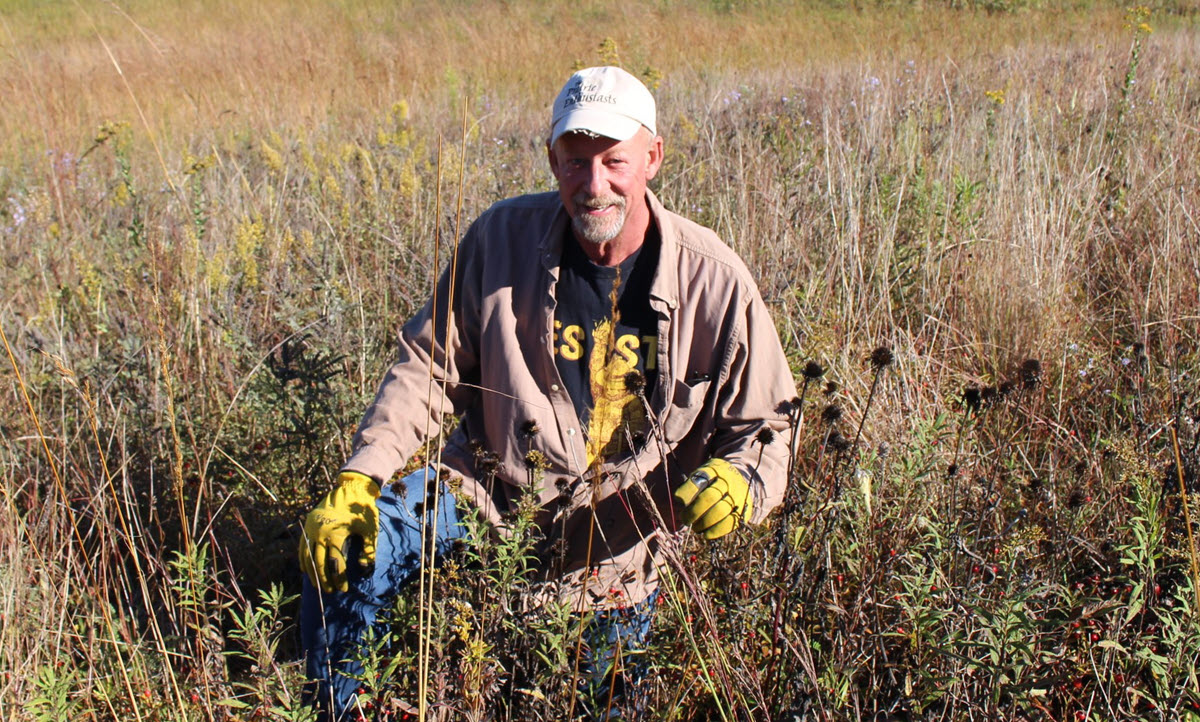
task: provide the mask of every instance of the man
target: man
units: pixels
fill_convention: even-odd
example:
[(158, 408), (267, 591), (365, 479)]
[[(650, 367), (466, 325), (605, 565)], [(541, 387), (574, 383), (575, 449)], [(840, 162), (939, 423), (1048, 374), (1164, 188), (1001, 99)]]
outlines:
[[(422, 523), (442, 544), (461, 533), (446, 483), (454, 479), (459, 504), (474, 508), (498, 527), (528, 485), (530, 450), (540, 451), (539, 526), (544, 537), (540, 572), (543, 589), (581, 611), (653, 606), (664, 545), (685, 525), (711, 540), (765, 516), (783, 498), (787, 464), (786, 419), (775, 409), (795, 396), (795, 386), (770, 316), (743, 262), (710, 231), (665, 210), (647, 186), (663, 164), (663, 139), (657, 135), (655, 101), (642, 82), (617, 67), (596, 67), (573, 74), (554, 103), (546, 151), (559, 191), (497, 202), (473, 223), (428, 304), (402, 328), (398, 362), (388, 371), (357, 432), (354, 447), (335, 488), (307, 518), (300, 560), (308, 576), (302, 624), (311, 672), (338, 711), (347, 704), (355, 685), (332, 670), (416, 570)], [(385, 484), (441, 425), (443, 411), (462, 418), (446, 442), (438, 468), (408, 476), (401, 485)], [(349, 537), (363, 537), (361, 561), (374, 567), (356, 576), (344, 546)], [(490, 459), (482, 470), (479, 450)]]

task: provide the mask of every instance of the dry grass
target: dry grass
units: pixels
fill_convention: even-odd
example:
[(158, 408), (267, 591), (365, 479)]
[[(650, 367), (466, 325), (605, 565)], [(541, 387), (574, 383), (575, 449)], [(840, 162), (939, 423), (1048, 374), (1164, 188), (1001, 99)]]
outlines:
[[(667, 205), (720, 231), (756, 271), (797, 370), (816, 358), (840, 389), (806, 396), (793, 515), (728, 543), (693, 549), (699, 561), (675, 574), (709, 579), (704, 599), (676, 595), (659, 616), (649, 690), (657, 715), (686, 719), (975, 719), (1184, 719), (1198, 701), (1192, 559), (1181, 511), (1198, 473), (1197, 343), (1200, 338), (1200, 94), (1195, 7), (1180, 2), (1128, 22), (1123, 8), (841, 7), (779, 3), (537, 4), (139, 2), (116, 4), (11, 2), (0, 13), (0, 239), (6, 404), (0, 412), (0, 717), (7, 719), (280, 719), (301, 717), (288, 591), (296, 588), (294, 521), (347, 453), (350, 431), (388, 358), (393, 329), (429, 292), (435, 230), (450, 231), (457, 188), (435, 198), (437, 168), (465, 167), (465, 216), (508, 194), (550, 188), (541, 142), (550, 95), (573, 64), (616, 60), (656, 81), (669, 158), (656, 190)], [(467, 699), (505, 719), (556, 719), (568, 708), (557, 660), (570, 620), (504, 619), (511, 603), (466, 574), (445, 579), (432, 633), (438, 715)], [(402, 653), (373, 694), (412, 699), (414, 668)], [(838, 433), (852, 439), (865, 416), (863, 445), (838, 452), (819, 416), (827, 403), (843, 410)], [(508, 706), (505, 683), (537, 688), (545, 703)], [(897, 357), (877, 380), (866, 358), (883, 344)], [(1017, 369), (1029, 357), (1041, 360), (1038, 383), (1024, 384)], [(688, 643), (688, 617), (719, 611)], [(978, 409), (963, 399), (972, 384), (981, 388)]]

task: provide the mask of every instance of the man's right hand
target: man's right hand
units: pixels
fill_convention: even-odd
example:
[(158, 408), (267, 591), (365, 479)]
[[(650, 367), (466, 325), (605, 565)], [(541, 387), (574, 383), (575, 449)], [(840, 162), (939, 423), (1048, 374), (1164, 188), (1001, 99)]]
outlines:
[(363, 541), (362, 553), (358, 561), (363, 567), (374, 563), (378, 531), (378, 512), (376, 501), (380, 494), (380, 488), (373, 479), (355, 472), (341, 472), (338, 477), (338, 483), (306, 517), (299, 552), (301, 570), (308, 575), (314, 586), (326, 592), (347, 591), (347, 545), (351, 536), (360, 536)]

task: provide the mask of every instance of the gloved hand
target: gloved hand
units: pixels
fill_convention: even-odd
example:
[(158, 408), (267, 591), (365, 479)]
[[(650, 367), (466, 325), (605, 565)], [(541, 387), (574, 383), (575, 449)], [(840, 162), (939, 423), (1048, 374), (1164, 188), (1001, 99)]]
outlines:
[(684, 507), (681, 514), (683, 522), (692, 526), (694, 531), (709, 540), (716, 539), (730, 532), (751, 515), (752, 507), (749, 484), (743, 474), (724, 459), (714, 457), (695, 470), (674, 492), (674, 496)]
[(374, 563), (378, 530), (378, 512), (376, 501), (380, 494), (380, 488), (373, 479), (355, 472), (341, 472), (338, 477), (338, 483), (306, 517), (299, 552), (301, 570), (309, 575), (312, 584), (326, 592), (347, 590), (347, 544), (351, 536), (360, 536), (363, 541), (362, 553), (358, 561), (364, 566)]

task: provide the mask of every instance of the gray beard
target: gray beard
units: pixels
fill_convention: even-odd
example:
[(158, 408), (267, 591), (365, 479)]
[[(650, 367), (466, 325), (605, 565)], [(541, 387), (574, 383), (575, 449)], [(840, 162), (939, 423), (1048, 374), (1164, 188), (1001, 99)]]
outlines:
[[(626, 205), (624, 199), (616, 196), (609, 198), (591, 198), (584, 196), (576, 196), (573, 200), (579, 212), (571, 219), (573, 228), (580, 239), (594, 245), (601, 245), (614, 239), (620, 234), (626, 219)], [(587, 215), (581, 211), (591, 208), (606, 206), (611, 205), (616, 207), (617, 213), (610, 218), (595, 218)]]

